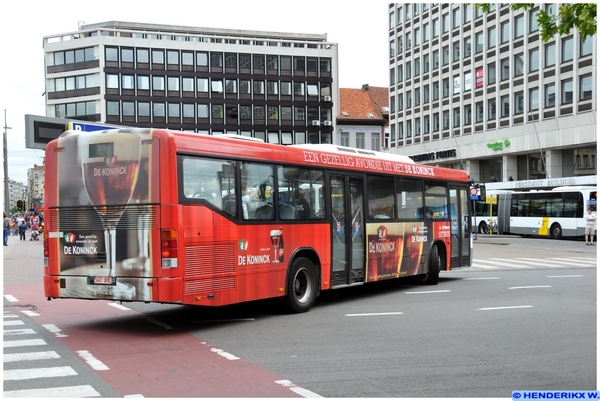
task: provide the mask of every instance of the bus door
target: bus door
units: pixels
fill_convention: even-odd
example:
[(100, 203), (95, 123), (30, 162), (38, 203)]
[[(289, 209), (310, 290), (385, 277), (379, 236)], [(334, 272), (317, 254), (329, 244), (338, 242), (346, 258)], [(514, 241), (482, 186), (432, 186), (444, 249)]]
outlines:
[(358, 177), (348, 177), (334, 175), (330, 176), (331, 200), (332, 256), (331, 287), (355, 284), (364, 282), (365, 270), (365, 234), (363, 200), (363, 179)]
[(467, 188), (462, 186), (450, 185), (450, 191), (451, 231), (452, 235), (451, 252), (451, 268), (462, 266), (468, 266), (470, 263), (470, 250), (471, 222), (468, 216), (469, 199), (467, 193)]

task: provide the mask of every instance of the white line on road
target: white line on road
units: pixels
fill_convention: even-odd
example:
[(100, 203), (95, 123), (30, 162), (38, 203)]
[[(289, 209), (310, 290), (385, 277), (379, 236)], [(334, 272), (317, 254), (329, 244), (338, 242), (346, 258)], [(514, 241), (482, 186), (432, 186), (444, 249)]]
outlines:
[(108, 303), (108, 305), (116, 308), (122, 310), (131, 310), (131, 308), (129, 308), (120, 304), (116, 303)]
[(39, 313), (29, 310), (25, 310), (21, 312), (24, 314), (30, 316), (40, 316)]
[(25, 323), (21, 320), (13, 320), (9, 321), (4, 321), (3, 324), (5, 326), (11, 326), (24, 325)]
[(85, 350), (80, 350), (76, 352), (78, 353), (78, 355), (89, 365), (95, 370), (109, 370), (109, 368), (104, 364), (92, 355), (89, 351)]
[(304, 397), (305, 398), (323, 398), (323, 397), (315, 393), (300, 387), (288, 380), (276, 380), (275, 383), (279, 384), (285, 387), (289, 387), (291, 391), (292, 391)]
[(486, 280), (499, 279), (499, 277), (476, 277), (474, 278), (464, 278), (463, 281), (472, 280)]
[(371, 316), (375, 316), (394, 315), (401, 315), (404, 313), (400, 312), (387, 312), (385, 313), (372, 313), (352, 314), (345, 314), (345, 316), (350, 317), (354, 317)]
[(579, 277), (583, 277), (583, 275), (560, 275), (558, 276), (547, 276), (547, 278), (564, 278)]
[(39, 368), (22, 369), (8, 370), (4, 370), (3, 375), (3, 381), (14, 380), (22, 380), (55, 377), (74, 376), (78, 374), (69, 366), (63, 366), (61, 367)]
[(34, 334), (36, 333), (33, 329), (27, 328), (25, 329), (16, 329), (4, 330), (4, 335), (19, 335), (30, 334)]
[(7, 301), (12, 302), (18, 302), (18, 298), (17, 300), (14, 296), (10, 295), (4, 295), (4, 297), (5, 297)]
[(475, 310), (478, 310), (482, 311), (493, 310), (512, 309), (525, 308), (529, 308), (534, 307), (531, 305), (523, 305), (519, 306), (511, 306), (499, 307), (495, 307), (479, 308)]
[(449, 290), (435, 290), (433, 291), (421, 291), (405, 292), (405, 294), (422, 294), (435, 293), (439, 293), (452, 292)]
[(61, 334), (61, 331), (63, 331), (53, 324), (43, 324), (45, 325), (41, 325), (51, 332), (55, 334), (56, 337), (67, 337), (69, 336), (65, 334)]
[(10, 354), (4, 354), (3, 357), (5, 363), (10, 362), (31, 361), (35, 360), (56, 359), (61, 357), (54, 351), (47, 351), (43, 352), (20, 353)]
[(551, 286), (547, 285), (541, 285), (539, 286), (527, 286), (509, 287), (508, 289), (521, 289), (538, 288), (551, 288)]
[(211, 348), (211, 351), (216, 353), (221, 356), (224, 357), (229, 360), (236, 360), (240, 359), (240, 358), (222, 350), (217, 348)]
[(96, 391), (91, 385), (81, 385), (79, 386), (74, 386), (50, 388), (28, 389), (24, 390), (4, 391), (3, 396), (6, 398), (72, 398), (97, 397), (101, 397), (101, 394)]
[(3, 348), (19, 347), (26, 346), (30, 346), (47, 345), (47, 344), (44, 340), (40, 339), (32, 339), (28, 340), (19, 340), (7, 341), (3, 341)]

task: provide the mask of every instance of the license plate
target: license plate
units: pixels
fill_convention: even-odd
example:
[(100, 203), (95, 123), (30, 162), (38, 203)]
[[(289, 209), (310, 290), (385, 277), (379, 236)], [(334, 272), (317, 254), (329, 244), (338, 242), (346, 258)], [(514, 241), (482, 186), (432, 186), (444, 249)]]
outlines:
[(116, 285), (116, 277), (108, 276), (90, 276), (92, 277), (88, 277), (88, 283), (94, 285)]

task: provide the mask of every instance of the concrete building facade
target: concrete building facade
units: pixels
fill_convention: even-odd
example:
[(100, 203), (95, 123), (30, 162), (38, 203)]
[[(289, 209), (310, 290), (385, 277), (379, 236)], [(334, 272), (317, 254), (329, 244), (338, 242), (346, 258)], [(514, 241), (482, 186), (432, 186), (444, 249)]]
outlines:
[(541, 39), (535, 13), (541, 9), (554, 13), (559, 4), (536, 4), (532, 10), (512, 10), (509, 3), (493, 4), (488, 14), (476, 9), (474, 3), (389, 4), (390, 126), (390, 151), (410, 156), (420, 163), (466, 169), (474, 180), (492, 182), (551, 179), (597, 175), (596, 149), (597, 145), (596, 35), (583, 41), (576, 29), (567, 35), (557, 35), (545, 44)]
[(204, 28), (111, 21), (81, 26), (78, 31), (44, 37), (46, 97), (46, 116), (101, 122), (123, 126), (165, 128), (211, 135), (236, 134), (259, 138), (271, 143), (291, 144), (302, 143), (333, 143), (334, 117), (338, 115), (338, 44), (327, 42), (327, 34), (301, 34)]

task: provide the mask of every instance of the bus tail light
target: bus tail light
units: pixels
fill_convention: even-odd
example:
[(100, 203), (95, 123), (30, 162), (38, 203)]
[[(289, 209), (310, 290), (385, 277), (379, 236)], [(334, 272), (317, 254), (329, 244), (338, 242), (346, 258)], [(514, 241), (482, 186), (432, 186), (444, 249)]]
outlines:
[(177, 232), (172, 229), (162, 229), (161, 232), (161, 268), (177, 268), (178, 247)]

